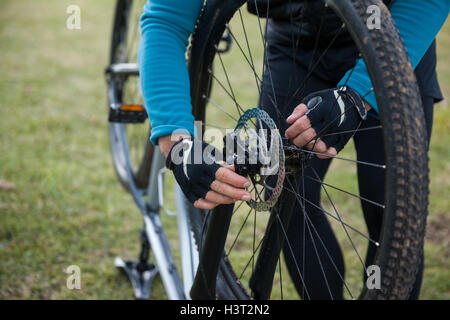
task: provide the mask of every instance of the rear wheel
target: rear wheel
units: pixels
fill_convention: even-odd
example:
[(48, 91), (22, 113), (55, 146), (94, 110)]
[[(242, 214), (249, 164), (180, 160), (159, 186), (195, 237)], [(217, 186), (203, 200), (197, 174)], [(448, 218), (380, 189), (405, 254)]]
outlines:
[[(426, 221), (428, 194), (428, 168), (425, 130), (420, 97), (414, 75), (403, 45), (386, 7), (378, 0), (331, 0), (322, 2), (322, 17), (316, 17), (319, 25), (310, 51), (316, 58), (309, 65), (306, 77), (284, 97), (283, 109), (278, 103), (277, 85), (273, 80), (275, 71), (269, 59), (266, 18), (247, 15), (244, 0), (208, 0), (192, 40), (189, 58), (193, 112), (197, 120), (203, 121), (203, 129), (223, 131), (228, 128), (234, 128), (245, 119), (249, 128), (258, 128), (258, 123), (264, 116), (255, 111), (251, 120), (246, 117), (247, 111), (258, 106), (267, 111), (277, 128), (283, 130), (285, 118), (306, 93), (310, 75), (315, 73), (329, 50), (336, 50), (335, 42), (341, 32), (349, 35), (355, 49), (354, 62), (349, 66), (350, 70), (361, 56), (365, 61), (374, 87), (367, 94), (375, 94), (380, 111), (380, 120), (376, 125), (357, 128), (354, 134), (378, 130), (384, 145), (384, 162), (362, 161), (356, 157), (350, 143), (332, 162), (325, 179), (315, 170), (310, 161), (318, 154), (290, 145), (284, 139), (283, 154), (286, 164), (262, 185), (260, 177), (247, 173), (253, 182), (252, 192), (254, 202), (267, 202), (273, 192), (274, 181), (283, 174), (282, 191), (268, 209), (238, 202), (234, 207), (223, 258), (219, 270), (220, 285), (217, 289), (217, 296), (224, 299), (269, 298), (338, 299), (343, 297), (369, 299), (406, 299), (412, 289), (423, 253), (423, 243)], [(356, 168), (375, 167), (385, 186), (382, 200), (363, 197), (358, 192)], [(206, 232), (217, 232), (223, 225), (208, 224), (207, 218), (214, 214), (191, 209), (192, 227), (198, 242), (202, 240)], [(379, 230), (375, 234), (366, 230), (366, 222), (359, 205), (376, 207), (381, 216)], [(325, 44), (321, 35), (324, 16), (331, 14), (341, 20), (333, 37)], [(368, 29), (366, 23), (367, 9), (371, 4), (381, 7), (381, 29)], [(332, 225), (339, 247), (330, 247), (315, 219), (321, 214), (324, 222)], [(368, 289), (363, 280), (368, 273), (379, 272), (368, 265), (369, 260), (380, 272), (380, 289)], [(293, 236), (288, 236), (291, 221), (300, 221), (297, 231), (304, 239), (297, 239), (304, 247), (293, 245)], [(304, 195), (313, 184), (318, 185), (322, 200), (316, 203)], [(233, 41), (233, 48), (228, 54), (223, 53), (221, 41), (225, 32), (229, 33)], [(312, 280), (306, 271), (310, 261), (315, 261), (319, 276)], [(338, 249), (344, 252), (346, 271), (339, 267), (343, 263), (335, 260)], [(323, 285), (325, 295), (319, 297), (314, 295), (312, 286), (318, 286)], [(200, 261), (200, 271), (208, 274), (211, 261)], [(268, 96), (272, 106), (261, 105), (261, 94)], [(293, 53), (301, 49), (302, 41), (293, 41)], [(343, 295), (333, 294), (337, 282)], [(303, 22), (291, 17), (289, 23), (299, 25)], [(216, 140), (212, 142), (220, 149), (224, 146)], [(305, 5), (311, 5), (312, 1), (305, 1)], [(305, 247), (308, 240), (310, 251)]]
[[(108, 74), (109, 93), (108, 93), (110, 109), (132, 110), (137, 109), (143, 115), (144, 105), (140, 89), (139, 74), (137, 68), (137, 56), (140, 38), (139, 19), (146, 0), (117, 0), (116, 11), (114, 20), (110, 60), (110, 66), (107, 70)], [(138, 189), (146, 189), (148, 185), (151, 163), (154, 147), (149, 141), (150, 129), (148, 120), (138, 114), (138, 121), (132, 121), (125, 119), (120, 122), (110, 122), (110, 142), (115, 168), (120, 181), (125, 188), (129, 189), (132, 182)], [(129, 179), (129, 169), (133, 179)]]

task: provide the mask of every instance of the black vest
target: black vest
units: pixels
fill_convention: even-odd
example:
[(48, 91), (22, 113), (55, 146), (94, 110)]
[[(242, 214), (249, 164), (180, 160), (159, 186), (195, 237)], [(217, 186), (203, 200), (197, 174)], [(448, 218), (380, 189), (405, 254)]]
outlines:
[[(334, 45), (347, 45), (352, 43), (350, 35), (346, 32), (339, 31), (342, 24), (341, 19), (336, 15), (332, 9), (328, 7), (324, 7), (324, 0), (270, 0), (268, 8), (268, 0), (248, 0), (248, 11), (263, 18), (269, 17), (272, 20), (268, 28), (268, 38), (275, 36), (279, 42), (286, 38), (285, 41), (292, 41), (293, 36), (297, 39), (301, 39), (304, 45), (308, 45), (308, 38), (310, 43), (314, 43), (320, 30), (319, 46), (326, 46), (330, 43), (331, 39), (335, 38)], [(389, 7), (394, 0), (382, 0)], [(337, 32), (339, 33), (338, 37), (335, 37)], [(266, 11), (269, 7), (269, 12)]]
[[(279, 44), (284, 44), (291, 48), (292, 46), (293, 35), (300, 40), (302, 49), (309, 45), (313, 46), (316, 42), (317, 30), (323, 8), (323, 0), (270, 0), (269, 18), (271, 18), (268, 24), (267, 37), (270, 43)], [(415, 70), (419, 86), (422, 96), (432, 97), (435, 102), (440, 101), (443, 99), (438, 83), (436, 71), (436, 45), (434, 41), (433, 43)], [(323, 24), (319, 43), (326, 47), (341, 25), (341, 20), (329, 9), (323, 21), (327, 22)], [(346, 46), (353, 43), (348, 32), (340, 33), (338, 39), (334, 40), (335, 45), (341, 45)], [(263, 17), (267, 17), (267, 0), (256, 0), (259, 16)], [(256, 14), (255, 0), (248, 0), (248, 8), (250, 12)], [(382, 0), (389, 8), (395, 0)], [(293, 23), (289, 23), (292, 19)]]

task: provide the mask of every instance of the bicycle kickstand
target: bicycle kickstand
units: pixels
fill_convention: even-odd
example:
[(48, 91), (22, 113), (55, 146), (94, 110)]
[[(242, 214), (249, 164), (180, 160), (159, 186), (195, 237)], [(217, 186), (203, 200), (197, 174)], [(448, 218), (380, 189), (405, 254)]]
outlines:
[(141, 249), (139, 257), (139, 260), (133, 260), (123, 261), (120, 257), (116, 257), (115, 262), (115, 266), (125, 272), (125, 273), (129, 278), (132, 284), (134, 293), (136, 299), (150, 299), (151, 287), (152, 282), (158, 272), (158, 268), (153, 264), (148, 262), (150, 251), (150, 244), (144, 229), (140, 231)]

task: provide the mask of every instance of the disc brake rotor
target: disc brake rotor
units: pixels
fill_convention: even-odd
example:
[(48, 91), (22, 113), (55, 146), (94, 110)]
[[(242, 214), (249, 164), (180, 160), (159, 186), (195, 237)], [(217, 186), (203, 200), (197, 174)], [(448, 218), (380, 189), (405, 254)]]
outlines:
[[(236, 172), (242, 175), (247, 176), (251, 179), (255, 187), (256, 194), (258, 194), (257, 185), (261, 185), (266, 190), (268, 190), (270, 195), (265, 194), (261, 197), (257, 196), (257, 199), (251, 199), (247, 204), (257, 211), (268, 211), (275, 205), (281, 193), (285, 176), (285, 157), (282, 139), (278, 129), (274, 121), (265, 111), (258, 108), (254, 108), (245, 111), (241, 116), (234, 131), (225, 137), (225, 148), (224, 152), (227, 163), (233, 163), (236, 168)], [(276, 184), (273, 186), (267, 184), (267, 179), (276, 177)], [(252, 119), (257, 121), (257, 131), (249, 126), (249, 122), (253, 122)], [(233, 150), (229, 152), (230, 143), (233, 143)], [(242, 135), (247, 136), (246, 140), (241, 138)]]

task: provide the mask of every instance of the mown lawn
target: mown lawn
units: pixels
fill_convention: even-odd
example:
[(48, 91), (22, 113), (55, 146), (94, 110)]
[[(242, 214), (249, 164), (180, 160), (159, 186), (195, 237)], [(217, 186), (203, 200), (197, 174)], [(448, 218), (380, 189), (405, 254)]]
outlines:
[[(112, 165), (108, 145), (105, 84), (103, 70), (107, 62), (114, 0), (72, 0), (22, 1), (4, 0), (0, 2), (0, 259), (0, 299), (132, 299), (132, 291), (127, 279), (113, 267), (115, 256), (134, 257), (138, 254), (137, 235), (142, 222), (140, 215), (131, 198), (118, 184)], [(431, 181), (430, 214), (426, 247), (426, 268), (421, 298), (426, 299), (450, 299), (450, 251), (449, 247), (450, 203), (450, 148), (446, 145), (450, 140), (450, 106), (445, 101), (436, 107), (434, 129), (431, 146)], [(450, 26), (448, 22), (439, 37), (439, 75), (445, 96), (450, 95)], [(66, 29), (66, 7), (71, 4), (80, 5), (82, 12), (82, 29), (72, 31)], [(65, 268), (71, 265), (79, 265), (82, 273), (82, 290), (67, 290)], [(162, 283), (157, 278), (152, 295), (154, 299), (165, 299)], [(349, 175), (340, 174), (333, 179), (352, 179)], [(246, 96), (242, 90), (243, 99), (254, 100), (254, 96)], [(170, 234), (178, 232), (174, 228)]]

